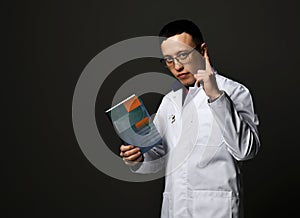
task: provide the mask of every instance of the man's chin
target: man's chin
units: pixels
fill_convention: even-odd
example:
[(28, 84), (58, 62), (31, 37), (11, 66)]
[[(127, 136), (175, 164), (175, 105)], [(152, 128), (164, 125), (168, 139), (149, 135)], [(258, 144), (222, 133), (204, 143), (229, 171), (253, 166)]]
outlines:
[(185, 86), (193, 86), (195, 82), (195, 80), (189, 79), (179, 79), (180, 82)]

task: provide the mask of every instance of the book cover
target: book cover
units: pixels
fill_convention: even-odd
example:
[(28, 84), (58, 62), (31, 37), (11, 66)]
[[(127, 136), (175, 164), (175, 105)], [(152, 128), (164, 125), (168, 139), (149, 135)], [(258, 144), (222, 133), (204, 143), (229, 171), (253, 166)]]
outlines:
[(140, 147), (142, 153), (146, 152), (156, 145), (160, 144), (162, 143), (162, 139), (157, 129), (154, 124), (152, 119), (147, 110), (141, 99), (134, 94), (129, 97), (116, 105), (105, 112), (110, 119), (113, 125), (118, 136), (122, 139), (125, 144), (130, 144), (135, 146)]

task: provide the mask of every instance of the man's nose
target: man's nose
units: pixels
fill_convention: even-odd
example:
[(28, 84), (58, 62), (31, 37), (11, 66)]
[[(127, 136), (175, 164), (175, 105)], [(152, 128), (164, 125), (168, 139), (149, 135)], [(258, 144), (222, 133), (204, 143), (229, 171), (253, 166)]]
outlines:
[(183, 69), (183, 64), (182, 64), (176, 59), (174, 59), (174, 68), (178, 71)]

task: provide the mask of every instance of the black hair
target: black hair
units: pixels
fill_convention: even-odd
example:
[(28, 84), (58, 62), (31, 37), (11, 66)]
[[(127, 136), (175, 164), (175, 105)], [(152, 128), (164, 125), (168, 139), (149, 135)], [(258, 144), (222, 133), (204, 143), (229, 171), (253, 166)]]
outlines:
[(189, 20), (183, 19), (179, 19), (181, 20), (176, 20), (169, 23), (164, 26), (161, 30), (159, 34), (160, 37), (164, 37), (168, 38), (181, 33), (185, 32), (191, 35), (195, 44), (197, 45), (201, 45), (204, 41), (202, 34), (199, 28), (196, 24)]

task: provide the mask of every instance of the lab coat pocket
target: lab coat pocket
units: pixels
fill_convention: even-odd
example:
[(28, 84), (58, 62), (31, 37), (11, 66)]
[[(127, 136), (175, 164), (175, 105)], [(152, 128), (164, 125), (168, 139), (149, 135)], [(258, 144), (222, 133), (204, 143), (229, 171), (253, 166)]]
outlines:
[(200, 218), (198, 217), (205, 218), (232, 218), (231, 204), (232, 196), (232, 192), (230, 191), (223, 191), (201, 190), (194, 190), (192, 196), (192, 210), (193, 218)]
[(161, 212), (161, 218), (167, 218), (172, 217), (172, 209), (171, 204), (172, 206), (170, 194), (171, 193), (165, 192), (163, 194), (163, 200)]

